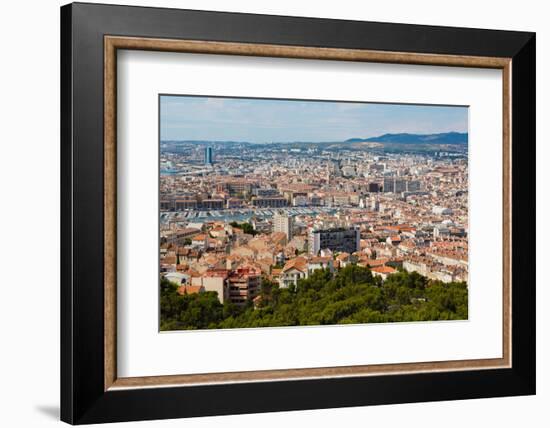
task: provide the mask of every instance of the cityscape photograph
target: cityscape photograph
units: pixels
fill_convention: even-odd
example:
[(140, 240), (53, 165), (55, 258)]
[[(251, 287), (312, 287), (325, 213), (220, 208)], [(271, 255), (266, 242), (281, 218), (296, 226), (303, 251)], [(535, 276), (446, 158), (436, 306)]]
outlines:
[(160, 95), (159, 234), (160, 331), (462, 320), (468, 320), (468, 106), (458, 106), (174, 95)]

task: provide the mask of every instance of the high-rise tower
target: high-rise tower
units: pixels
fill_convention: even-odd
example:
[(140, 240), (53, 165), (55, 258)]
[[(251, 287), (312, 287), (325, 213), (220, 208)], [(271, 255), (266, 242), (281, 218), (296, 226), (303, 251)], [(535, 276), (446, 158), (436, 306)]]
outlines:
[(213, 151), (212, 147), (206, 147), (205, 150), (205, 155), (204, 157), (205, 161), (205, 165), (212, 165), (213, 163)]

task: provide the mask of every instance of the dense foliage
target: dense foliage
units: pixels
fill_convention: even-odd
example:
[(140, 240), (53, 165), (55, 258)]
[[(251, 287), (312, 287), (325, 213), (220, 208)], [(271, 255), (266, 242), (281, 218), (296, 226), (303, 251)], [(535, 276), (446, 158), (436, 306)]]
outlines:
[(334, 274), (327, 270), (317, 270), (306, 279), (300, 280), (297, 286), (283, 289), (265, 279), (262, 284), (261, 303), (255, 309), (251, 303), (240, 308), (228, 302), (221, 304), (215, 292), (207, 292), (199, 294), (178, 295), (177, 286), (165, 280), (161, 280), (161, 330), (231, 328), (366, 323), (443, 320), (462, 320), (468, 318), (468, 292), (466, 283), (445, 283), (430, 280), (416, 273), (399, 272), (389, 276), (383, 283), (379, 277), (373, 276), (368, 268), (350, 265)]

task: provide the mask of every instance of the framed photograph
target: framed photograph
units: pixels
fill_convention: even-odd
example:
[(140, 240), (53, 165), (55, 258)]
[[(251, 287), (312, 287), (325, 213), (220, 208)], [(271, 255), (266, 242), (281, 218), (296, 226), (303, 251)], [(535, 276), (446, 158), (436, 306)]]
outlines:
[(75, 3), (61, 8), (61, 143), (62, 169), (61, 420), (78, 424), (535, 394), (535, 37), (534, 33)]

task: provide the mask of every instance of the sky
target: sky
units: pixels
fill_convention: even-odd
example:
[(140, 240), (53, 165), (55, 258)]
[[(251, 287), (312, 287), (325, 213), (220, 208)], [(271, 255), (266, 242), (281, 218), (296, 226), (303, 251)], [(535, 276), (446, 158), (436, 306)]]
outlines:
[(331, 141), (341, 141), (351, 138), (366, 138), (378, 136), (388, 133), (409, 133), (428, 134), (454, 131), (459, 132), (468, 132), (468, 108), (460, 106), (438, 106), (320, 101), (305, 101), (293, 100), (183, 96), (171, 96), (162, 95), (160, 103), (161, 140), (245, 141), (254, 143), (308, 141), (316, 142)]

